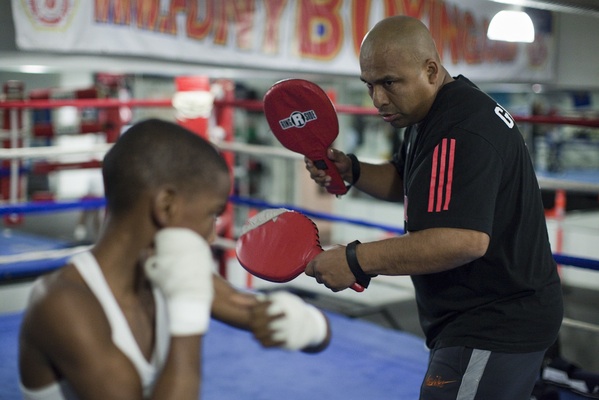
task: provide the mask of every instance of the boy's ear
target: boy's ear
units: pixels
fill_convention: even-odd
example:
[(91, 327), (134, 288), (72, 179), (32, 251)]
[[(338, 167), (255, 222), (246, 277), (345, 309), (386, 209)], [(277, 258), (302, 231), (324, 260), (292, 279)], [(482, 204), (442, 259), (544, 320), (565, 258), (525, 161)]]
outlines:
[(177, 212), (176, 195), (176, 191), (171, 187), (162, 187), (155, 192), (152, 198), (152, 217), (156, 224), (161, 228), (169, 225), (173, 219), (176, 212)]

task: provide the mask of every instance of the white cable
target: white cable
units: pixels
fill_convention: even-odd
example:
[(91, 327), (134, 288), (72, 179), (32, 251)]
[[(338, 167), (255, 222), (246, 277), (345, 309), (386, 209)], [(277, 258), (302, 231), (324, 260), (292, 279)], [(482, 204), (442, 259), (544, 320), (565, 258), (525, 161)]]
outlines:
[[(75, 148), (66, 148), (59, 146), (36, 147), (22, 148), (0, 149), (0, 160), (46, 158), (56, 156), (78, 154), (104, 154), (112, 147), (113, 143), (108, 143), (104, 144), (97, 144), (85, 149)], [(290, 159), (299, 160), (303, 160), (303, 155), (293, 152), (285, 148), (269, 146), (248, 144), (236, 142), (219, 142), (214, 144), (222, 150), (252, 155), (272, 156)], [(559, 189), (563, 189), (567, 191), (572, 191), (588, 193), (599, 193), (599, 184), (587, 182), (578, 182), (562, 179), (548, 178), (540, 176), (538, 181), (541, 188), (550, 190)], [(386, 161), (379, 159), (367, 159), (365, 158), (360, 160), (370, 163), (380, 163)]]
[(582, 321), (575, 320), (568, 318), (563, 318), (562, 323), (563, 326), (566, 326), (579, 329), (588, 331), (590, 332), (599, 333), (599, 325)]
[[(90, 245), (84, 245), (68, 248), (39, 251), (8, 255), (0, 255), (0, 265), (14, 263), (47, 259), (53, 259), (71, 256), (81, 252), (89, 250), (92, 246)], [(217, 237), (212, 245), (219, 248), (226, 249), (235, 249), (236, 241), (234, 240), (221, 237)]]
[(293, 152), (285, 148), (269, 146), (230, 142), (218, 142), (220, 143), (215, 143), (221, 150), (230, 151), (253, 155), (266, 155), (294, 159), (303, 159), (304, 156), (298, 153)]
[(87, 245), (85, 246), (79, 246), (70, 248), (49, 250), (7, 255), (0, 256), (0, 264), (5, 264), (46, 259), (53, 259), (65, 257), (69, 257), (78, 253), (89, 250), (92, 246)]
[(0, 149), (0, 159), (23, 159), (46, 158), (56, 156), (78, 154), (94, 154), (92, 153), (104, 154), (112, 147), (113, 143), (107, 143), (105, 144), (98, 144), (84, 148), (68, 148), (61, 146), (32, 147), (24, 148), (20, 148)]
[(599, 193), (599, 184), (587, 182), (581, 182), (573, 181), (562, 179), (558, 179), (542, 177), (538, 177), (538, 181), (541, 188), (548, 190), (553, 190), (562, 189), (566, 191), (571, 191), (589, 193)]

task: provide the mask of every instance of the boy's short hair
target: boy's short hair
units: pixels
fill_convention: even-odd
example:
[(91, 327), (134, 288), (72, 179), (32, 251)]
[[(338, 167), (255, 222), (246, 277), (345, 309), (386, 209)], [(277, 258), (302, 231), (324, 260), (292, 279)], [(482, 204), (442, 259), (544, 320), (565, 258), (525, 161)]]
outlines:
[(102, 171), (108, 208), (112, 214), (130, 211), (143, 192), (167, 184), (175, 185), (178, 189), (194, 193), (210, 187), (217, 174), (229, 172), (226, 162), (211, 143), (183, 127), (174, 123), (158, 119), (150, 119), (135, 124), (120, 137), (104, 158)]

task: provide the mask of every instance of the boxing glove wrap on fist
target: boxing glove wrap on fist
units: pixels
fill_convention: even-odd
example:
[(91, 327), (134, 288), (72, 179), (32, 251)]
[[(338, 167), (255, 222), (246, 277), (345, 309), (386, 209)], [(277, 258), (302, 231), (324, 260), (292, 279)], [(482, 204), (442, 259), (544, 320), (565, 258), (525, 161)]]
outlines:
[(214, 294), (212, 277), (214, 260), (209, 244), (199, 235), (189, 229), (183, 228), (166, 228), (159, 231), (155, 237), (155, 254), (148, 259), (145, 264), (146, 275), (153, 285), (161, 290), (164, 295), (169, 315), (169, 331), (174, 336), (182, 336), (202, 334), (207, 330), (209, 325), (212, 301)]
[(315, 307), (306, 303), (296, 295), (283, 291), (277, 291), (266, 296), (266, 300), (272, 302), (267, 311), (270, 316), (284, 314), (280, 317), (272, 321), (269, 326), (273, 332), (273, 339), (283, 342), (282, 348), (290, 350), (299, 350), (320, 345), (326, 339), (328, 332), (328, 325), (325, 316)]

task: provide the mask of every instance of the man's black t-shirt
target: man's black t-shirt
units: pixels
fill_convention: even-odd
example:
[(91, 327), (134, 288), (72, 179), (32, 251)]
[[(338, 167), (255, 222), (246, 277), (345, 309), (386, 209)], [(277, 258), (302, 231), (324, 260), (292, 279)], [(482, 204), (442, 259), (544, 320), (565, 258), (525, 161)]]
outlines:
[(405, 227), (407, 232), (443, 227), (469, 229), (487, 233), (490, 237), (489, 249), (483, 257), (463, 266), (440, 273), (412, 276), (421, 323), (429, 347), (443, 347), (461, 345), (501, 352), (530, 352), (545, 349), (556, 339), (563, 313), (561, 285), (550, 247), (538, 183), (525, 143), (513, 119), (507, 111), (465, 78), (461, 76), (441, 89), (427, 117), (419, 124), (408, 128), (401, 151), (395, 155), (393, 162), (404, 181), (405, 205)]

